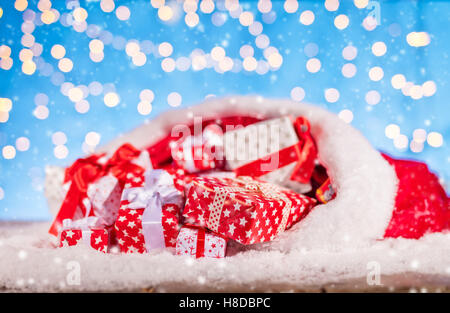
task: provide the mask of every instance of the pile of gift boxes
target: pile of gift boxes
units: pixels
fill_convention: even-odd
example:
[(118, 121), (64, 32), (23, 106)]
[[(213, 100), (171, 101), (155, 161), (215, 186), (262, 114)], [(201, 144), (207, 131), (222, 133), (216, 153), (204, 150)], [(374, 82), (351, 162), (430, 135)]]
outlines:
[(161, 156), (155, 148), (139, 150), (129, 144), (122, 145), (112, 155), (96, 154), (78, 160), (65, 170), (64, 187), (65, 196), (49, 232), (59, 238), (60, 246), (86, 245), (107, 254), (116, 246), (121, 253), (146, 253), (168, 248), (178, 255), (189, 255), (196, 258), (204, 257), (217, 258), (225, 257), (227, 245), (231, 240), (243, 245), (248, 245), (270, 241), (302, 219), (319, 203), (326, 203), (336, 195), (324, 168), (319, 164), (316, 146), (307, 120), (302, 117), (283, 116), (279, 118), (264, 120), (226, 131), (220, 121), (210, 123), (198, 134), (183, 136), (174, 140), (167, 140), (158, 147), (170, 147), (171, 159), (160, 166), (153, 160)]

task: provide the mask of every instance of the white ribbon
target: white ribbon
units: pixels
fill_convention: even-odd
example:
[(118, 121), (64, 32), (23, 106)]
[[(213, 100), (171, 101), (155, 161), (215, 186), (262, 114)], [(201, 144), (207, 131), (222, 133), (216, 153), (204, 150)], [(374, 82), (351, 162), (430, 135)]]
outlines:
[(75, 221), (71, 219), (64, 219), (62, 223), (62, 231), (70, 229), (80, 229), (82, 232), (82, 243), (88, 246), (91, 246), (91, 236), (92, 232), (91, 228), (99, 226), (99, 221), (98, 217), (94, 216), (89, 216), (84, 218), (76, 220)]
[(142, 228), (146, 250), (149, 251), (156, 249), (165, 248), (164, 232), (162, 225), (162, 208), (164, 204), (174, 204), (181, 207), (182, 203), (182, 195), (180, 191), (175, 188), (172, 176), (167, 172), (163, 170), (150, 170), (145, 172), (145, 179), (144, 186), (124, 189), (122, 197), (122, 200), (126, 200), (130, 203), (126, 206), (130, 209), (139, 209), (144, 208), (142, 219)]

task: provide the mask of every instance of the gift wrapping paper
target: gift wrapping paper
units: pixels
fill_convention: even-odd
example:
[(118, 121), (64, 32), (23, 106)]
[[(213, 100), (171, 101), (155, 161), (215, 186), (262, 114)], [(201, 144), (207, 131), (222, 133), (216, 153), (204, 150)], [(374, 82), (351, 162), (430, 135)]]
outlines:
[(133, 171), (140, 173), (151, 167), (150, 157), (147, 151), (140, 151), (128, 144), (124, 144), (110, 157), (103, 155), (93, 155), (86, 158), (79, 159), (70, 167), (65, 170), (64, 186), (65, 194), (64, 199), (52, 225), (49, 231), (52, 235), (57, 235), (61, 228), (63, 219), (71, 219), (75, 220), (80, 219), (88, 215), (96, 216), (100, 218), (100, 222), (105, 226), (110, 226), (114, 224), (120, 204), (120, 199), (126, 174)]
[(205, 257), (210, 258), (224, 258), (226, 254), (227, 243), (226, 239), (213, 233), (201, 228), (182, 227), (178, 235), (176, 245), (176, 255), (188, 255), (197, 258)]
[[(296, 168), (297, 163), (294, 150), (289, 155), (289, 161), (282, 160), (286, 157), (279, 152), (292, 146), (299, 144), (299, 139), (293, 125), (293, 120), (288, 116), (272, 119), (253, 124), (246, 127), (228, 131), (224, 135), (224, 152), (227, 167), (235, 171), (244, 166), (259, 159), (268, 158), (267, 163), (276, 163), (276, 165), (269, 165), (270, 169), (264, 170), (265, 174), (257, 177), (263, 180), (269, 182), (289, 188), (300, 193), (305, 193), (311, 191), (311, 185), (307, 182), (302, 183), (291, 179), (291, 176)], [(253, 176), (253, 170), (241, 175)], [(278, 153), (274, 158), (269, 159), (268, 156)]]
[(60, 247), (73, 246), (82, 244), (86, 244), (96, 250), (102, 252), (107, 253), (109, 238), (108, 231), (104, 228), (91, 228), (86, 230), (78, 229), (65, 229), (61, 231), (60, 238)]
[[(163, 247), (175, 247), (179, 229), (179, 221), (181, 208), (181, 204), (169, 203), (162, 203), (162, 207), (149, 207), (131, 208), (129, 204), (133, 203), (123, 197), (115, 224), (116, 236), (121, 252), (128, 253), (144, 253), (149, 252), (146, 246), (146, 239), (143, 230), (143, 218), (145, 210), (161, 210), (161, 216), (159, 225), (162, 229), (164, 240)], [(131, 173), (127, 177), (127, 182), (123, 194), (126, 194), (126, 190), (136, 190), (138, 193), (137, 197), (140, 197), (139, 193), (144, 193), (145, 175), (135, 175)], [(182, 200), (182, 194), (178, 188), (182, 188), (182, 184), (177, 184), (177, 187), (173, 181), (171, 186), (178, 191)], [(176, 176), (172, 176), (175, 182), (177, 179)]]
[(187, 223), (206, 228), (214, 232), (243, 244), (251, 244), (273, 240), (279, 233), (289, 228), (296, 222), (302, 219), (316, 203), (316, 200), (284, 188), (247, 177), (229, 178), (205, 177), (197, 177), (192, 180), (192, 185), (188, 192), (183, 214)]

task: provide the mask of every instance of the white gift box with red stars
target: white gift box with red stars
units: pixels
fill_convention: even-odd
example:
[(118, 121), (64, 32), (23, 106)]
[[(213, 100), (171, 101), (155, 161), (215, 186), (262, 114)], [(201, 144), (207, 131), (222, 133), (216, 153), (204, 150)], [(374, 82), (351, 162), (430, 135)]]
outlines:
[(176, 255), (188, 255), (197, 258), (205, 257), (210, 258), (222, 258), (226, 256), (227, 241), (226, 239), (202, 228), (182, 227), (178, 235), (176, 246)]

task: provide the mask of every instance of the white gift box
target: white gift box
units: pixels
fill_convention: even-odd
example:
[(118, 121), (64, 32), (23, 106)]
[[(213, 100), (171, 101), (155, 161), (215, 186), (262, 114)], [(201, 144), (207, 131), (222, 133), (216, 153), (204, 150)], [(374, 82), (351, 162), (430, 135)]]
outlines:
[[(283, 149), (294, 145), (298, 143), (299, 139), (294, 128), (292, 120), (286, 116), (253, 124), (246, 127), (228, 131), (224, 134), (225, 158), (228, 169), (234, 170), (253, 161), (267, 157)], [(298, 162), (292, 162), (282, 167), (278, 168), (278, 161), (276, 157), (267, 158), (267, 168), (271, 168), (266, 173), (259, 178), (268, 182), (280, 185), (300, 193), (305, 193), (311, 191), (311, 185), (308, 183), (302, 183), (291, 180), (291, 176), (297, 163)]]

